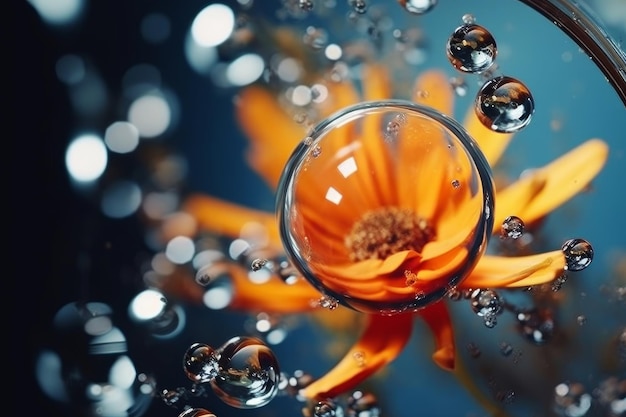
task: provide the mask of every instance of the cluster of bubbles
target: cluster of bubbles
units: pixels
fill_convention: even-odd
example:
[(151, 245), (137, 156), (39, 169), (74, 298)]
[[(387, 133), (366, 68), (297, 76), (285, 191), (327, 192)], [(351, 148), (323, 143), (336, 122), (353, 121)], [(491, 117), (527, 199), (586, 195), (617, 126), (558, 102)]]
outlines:
[[(510, 133), (518, 131), (529, 124), (534, 110), (534, 100), (530, 91), (522, 82), (513, 77), (501, 75), (494, 76), (494, 69), (497, 52), (496, 42), (492, 34), (484, 27), (475, 23), (474, 17), (470, 15), (463, 15), (463, 25), (456, 28), (448, 39), (446, 51), (449, 60), (453, 67), (463, 74), (480, 74), (486, 79), (475, 98), (475, 113), (483, 125), (497, 132)], [(461, 85), (457, 80), (454, 84), (456, 91)]]

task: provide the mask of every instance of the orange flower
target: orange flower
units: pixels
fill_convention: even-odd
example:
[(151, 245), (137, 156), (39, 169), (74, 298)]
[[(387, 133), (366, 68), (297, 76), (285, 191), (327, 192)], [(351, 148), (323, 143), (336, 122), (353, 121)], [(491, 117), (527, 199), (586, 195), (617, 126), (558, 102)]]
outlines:
[[(399, 146), (396, 156), (380, 145), (380, 117), (375, 117), (356, 131), (344, 124), (321, 151), (335, 155), (337, 150), (358, 138), (361, 147), (350, 152), (360, 170), (341, 191), (343, 202), (338, 205), (320, 198), (327, 189), (342, 179), (325, 171), (323, 176), (310, 164), (310, 170), (299, 177), (300, 185), (292, 194), (298, 201), (298, 226), (313, 250), (311, 276), (288, 285), (276, 276), (261, 285), (249, 281), (246, 270), (237, 265), (228, 265), (235, 288), (230, 308), (251, 311), (294, 313), (310, 311), (318, 307), (312, 302), (327, 292), (366, 314), (366, 324), (360, 338), (333, 369), (303, 389), (301, 393), (305, 398), (318, 399), (333, 397), (352, 388), (397, 357), (409, 339), (415, 317), (423, 318), (433, 333), (436, 346), (432, 359), (443, 368), (451, 371), (455, 366), (455, 349), (451, 320), (443, 295), (451, 289), (504, 288), (526, 287), (551, 282), (563, 274), (567, 262), (561, 249), (532, 255), (511, 257), (485, 254), (485, 234), (498, 234), (505, 217), (514, 214), (531, 225), (584, 189), (604, 166), (608, 153), (607, 145), (599, 139), (591, 139), (547, 165), (495, 192), (495, 211), (487, 215), (489, 231), (468, 233), (467, 225), (483, 222), (484, 209), (490, 210), (475, 188), (488, 192), (492, 183), (469, 187), (473, 173), (469, 158), (456, 160), (455, 169), (440, 169), (446, 158), (446, 146), (418, 147), (443, 141), (441, 132), (429, 130), (421, 119), (409, 119), (403, 129), (428, 133), (428, 141)], [(284, 168), (294, 149), (308, 133), (303, 126), (296, 123), (271, 92), (259, 86), (250, 86), (239, 93), (236, 110), (240, 125), (251, 141), (247, 157), (250, 164), (274, 190), (278, 187)], [(266, 227), (269, 250), (284, 251), (281, 233), (274, 214), (246, 208), (205, 195), (192, 195), (186, 201), (184, 209), (196, 218), (202, 229), (237, 238), (246, 223), (254, 221)], [(368, 64), (364, 67), (362, 95), (350, 81), (328, 83), (329, 96), (318, 108), (322, 117), (362, 101), (383, 100), (391, 97), (392, 84), (384, 66)], [(440, 71), (422, 73), (416, 82), (414, 102), (434, 109), (446, 115), (452, 115), (454, 96), (447, 79)], [(477, 143), (488, 165), (495, 166), (513, 135), (494, 132), (483, 126), (470, 109), (462, 124)], [(395, 304), (402, 308), (390, 315)], [(290, 225), (283, 223), (283, 236)], [(474, 249), (467, 241), (479, 242)], [(462, 187), (450, 186), (456, 180)], [(407, 174), (417, 168), (419, 174)]]

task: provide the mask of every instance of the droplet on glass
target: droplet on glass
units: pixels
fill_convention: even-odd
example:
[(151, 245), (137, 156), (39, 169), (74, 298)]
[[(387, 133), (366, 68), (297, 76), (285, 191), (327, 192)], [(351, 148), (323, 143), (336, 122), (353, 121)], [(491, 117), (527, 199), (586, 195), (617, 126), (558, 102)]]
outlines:
[(381, 416), (381, 410), (377, 398), (372, 393), (360, 391), (354, 391), (347, 399), (347, 406), (346, 413), (347, 417), (354, 417)]
[(523, 220), (516, 216), (509, 216), (505, 218), (502, 224), (500, 237), (503, 239), (517, 239), (521, 237), (524, 232), (525, 226)]
[(495, 40), (490, 32), (482, 26), (475, 24), (465, 24), (455, 29), (448, 40), (446, 52), (449, 60), (454, 67), (458, 70), (467, 73), (480, 73), (490, 68), (493, 64), (496, 58), (497, 52), (497, 48)]
[(561, 249), (565, 257), (566, 263), (566, 270), (573, 271), (580, 271), (586, 268), (591, 264), (594, 255), (594, 251), (590, 243), (583, 239), (576, 238), (574, 239), (569, 239), (563, 244)]
[(251, 337), (238, 337), (231, 339), (218, 349), (218, 358), (219, 372), (217, 376), (210, 380), (211, 387), (217, 396), (227, 404), (233, 407), (243, 409), (252, 409), (267, 405), (277, 395), (280, 376), (279, 364), (273, 352), (259, 339)]
[(180, 413), (178, 417), (215, 417), (217, 416), (213, 413), (205, 409), (201, 408), (189, 408)]
[(218, 364), (215, 350), (208, 345), (201, 343), (193, 343), (187, 350), (184, 356), (183, 363), (183, 368), (186, 375), (190, 380), (196, 383), (204, 383), (208, 382), (217, 376), (218, 372)]
[(437, 4), (437, 0), (398, 0), (401, 6), (407, 11), (412, 14), (420, 15), (425, 13), (433, 9)]
[(534, 110), (534, 100), (529, 89), (517, 79), (506, 76), (499, 76), (486, 81), (477, 94), (475, 102), (475, 113), (483, 125), (494, 131), (504, 133), (510, 133), (518, 131), (526, 126), (530, 123)]
[(330, 296), (326, 295), (324, 295), (317, 301), (317, 305), (318, 305), (323, 308), (325, 308), (329, 310), (333, 310), (337, 308), (339, 304), (337, 300)]
[(454, 189), (458, 189), (460, 186), (460, 181), (456, 179), (455, 179), (451, 181), (451, 184)]

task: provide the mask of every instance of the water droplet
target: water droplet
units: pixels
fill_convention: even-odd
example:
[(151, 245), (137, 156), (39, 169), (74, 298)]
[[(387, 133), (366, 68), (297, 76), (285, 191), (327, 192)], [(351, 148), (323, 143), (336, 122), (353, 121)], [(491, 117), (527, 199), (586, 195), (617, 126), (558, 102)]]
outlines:
[(525, 226), (523, 220), (516, 216), (509, 216), (505, 218), (502, 224), (500, 237), (503, 239), (517, 239), (521, 237), (524, 232)]
[(196, 383), (204, 383), (208, 382), (218, 374), (218, 364), (214, 349), (210, 346), (202, 343), (193, 343), (187, 350), (184, 356), (183, 363), (184, 372), (189, 379)]
[(580, 271), (586, 268), (591, 264), (594, 255), (594, 251), (590, 243), (583, 239), (576, 238), (574, 239), (569, 239), (563, 244), (561, 249), (566, 259), (566, 270), (573, 271)]
[(577, 317), (577, 321), (578, 325), (582, 326), (586, 324), (587, 320), (586, 316), (582, 315), (580, 315)]
[(178, 417), (215, 417), (217, 416), (213, 413), (205, 409), (201, 408), (189, 408), (180, 413)]
[(553, 409), (558, 415), (566, 417), (584, 417), (591, 408), (592, 399), (591, 395), (587, 393), (583, 385), (579, 383), (559, 383), (554, 390), (554, 398)]
[(319, 146), (315, 146), (311, 151), (311, 155), (315, 158), (319, 157), (321, 154), (321, 147)]
[(477, 315), (483, 317), (483, 316), (499, 314), (502, 313), (503, 303), (499, 295), (495, 291), (488, 289), (476, 289), (471, 295), (471, 304), (472, 308)]
[(180, 387), (175, 389), (165, 389), (160, 392), (160, 397), (166, 405), (170, 406), (174, 406), (180, 401), (185, 398), (186, 390), (185, 388)]
[(476, 21), (474, 15), (468, 13), (463, 15), (462, 18), (463, 23), (468, 24), (474, 24)]
[(554, 280), (551, 284), (551, 290), (554, 292), (560, 291), (560, 290), (567, 280), (568, 277), (566, 273), (562, 273), (561, 275)]
[(426, 13), (434, 8), (437, 4), (437, 0), (398, 0), (399, 2), (405, 10), (412, 14), (420, 15)]
[(252, 261), (251, 266), (252, 271), (258, 271), (265, 266), (268, 262), (268, 260), (266, 259), (257, 258)]
[(507, 342), (501, 342), (500, 347), (500, 352), (503, 356), (508, 357), (512, 354), (514, 350), (511, 344)]
[(314, 406), (313, 413), (313, 417), (339, 417), (344, 416), (340, 406), (336, 402), (331, 399), (325, 399), (320, 401)]
[(346, 417), (375, 417), (381, 415), (381, 410), (379, 406), (377, 398), (372, 393), (360, 391), (354, 391), (347, 399)]
[(492, 329), (497, 323), (497, 315), (502, 313), (503, 307), (503, 302), (500, 297), (495, 291), (487, 289), (475, 289), (471, 296), (471, 305), (474, 312), (479, 316), (483, 318), (485, 326)]
[(518, 329), (523, 336), (532, 343), (536, 345), (540, 345), (544, 344), (551, 339), (554, 334), (555, 327), (552, 315), (549, 310), (530, 309), (526, 311), (521, 311), (517, 313), (516, 318), (518, 322)]
[(514, 78), (506, 76), (499, 76), (486, 81), (477, 94), (475, 104), (475, 112), (481, 123), (490, 129), (497, 132), (508, 133), (516, 132), (528, 125), (534, 112), (534, 100), (528, 88), (518, 80)]
[(280, 376), (279, 364), (273, 352), (259, 339), (251, 337), (238, 337), (231, 339), (218, 349), (218, 356), (219, 371), (218, 375), (210, 381), (213, 390), (219, 398), (227, 404), (236, 408), (247, 409), (258, 408), (266, 405), (277, 395)]
[(349, 0), (349, 4), (357, 14), (362, 14), (366, 13), (367, 9), (367, 4), (365, 0)]
[(458, 189), (460, 186), (460, 181), (456, 179), (455, 179), (451, 181), (451, 184), (454, 189)]
[(334, 299), (334, 298), (327, 295), (324, 295), (318, 300), (316, 304), (320, 307), (332, 310), (336, 309), (339, 305), (338, 300)]
[(474, 24), (465, 24), (455, 29), (448, 40), (447, 47), (447, 56), (452, 65), (458, 70), (467, 73), (479, 73), (486, 70), (492, 66), (495, 60), (497, 53), (497, 49), (495, 40), (489, 31), (480, 25)]
[(405, 125), (407, 120), (405, 114), (398, 114), (393, 117), (391, 121), (388, 122), (385, 131), (385, 139), (388, 141), (396, 140), (401, 129), (401, 127)]
[(361, 367), (365, 366), (366, 362), (366, 360), (365, 353), (361, 351), (356, 351), (352, 355), (357, 364), (357, 366)]
[(309, 11), (313, 10), (314, 6), (314, 2), (311, 0), (299, 0), (298, 3), (300, 9), (304, 11)]

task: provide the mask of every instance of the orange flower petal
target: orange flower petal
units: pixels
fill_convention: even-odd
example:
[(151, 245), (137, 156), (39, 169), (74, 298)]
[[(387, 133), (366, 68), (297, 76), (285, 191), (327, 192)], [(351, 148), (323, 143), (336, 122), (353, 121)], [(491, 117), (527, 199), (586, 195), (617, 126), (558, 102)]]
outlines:
[(305, 129), (299, 125), (284, 111), (272, 93), (258, 86), (250, 86), (240, 92), (236, 104), (236, 117), (244, 132), (251, 142), (247, 155), (250, 166), (260, 174), (271, 187), (275, 188), (278, 182), (284, 166), (296, 146), (305, 136)]
[(329, 372), (300, 391), (301, 396), (311, 399), (319, 399), (332, 398), (354, 388), (360, 383), (382, 367), (394, 360), (401, 352), (411, 336), (413, 317), (410, 313), (391, 316), (375, 315), (369, 315), (366, 327), (360, 338), (339, 363)]
[(494, 221), (494, 233), (499, 232), (502, 222), (507, 216), (514, 215), (519, 217), (525, 222), (529, 224), (549, 213), (585, 188), (600, 171), (606, 162), (608, 155), (608, 145), (600, 139), (591, 139), (565, 154), (544, 167), (535, 170), (527, 176), (517, 181), (501, 191), (497, 192), (496, 207)]
[(463, 122), (464, 127), (470, 135), (477, 143), (480, 149), (486, 158), (490, 166), (495, 166), (511, 141), (514, 137), (514, 133), (503, 133), (494, 131), (483, 125), (476, 115), (473, 107), (470, 107)]
[(269, 313), (297, 313), (309, 311), (319, 308), (315, 303), (322, 295), (304, 279), (298, 279), (294, 284), (288, 284), (275, 277), (263, 283), (253, 283), (248, 277), (248, 272), (241, 268), (231, 265), (228, 270), (232, 281), (234, 293), (228, 308), (234, 310), (239, 310), (247, 312), (253, 311)]
[(413, 99), (416, 102), (433, 108), (446, 115), (452, 115), (454, 103), (454, 94), (449, 81), (444, 73), (436, 70), (430, 70), (422, 73), (416, 81)]
[(454, 335), (449, 312), (447, 307), (443, 301), (439, 301), (417, 312), (425, 321), (433, 333), (435, 340), (436, 349), (432, 357), (435, 362), (441, 367), (446, 370), (453, 370), (455, 367), (455, 352)]
[(483, 255), (470, 275), (459, 287), (460, 289), (525, 287), (547, 283), (552, 281), (563, 274), (566, 263), (564, 255), (560, 249), (550, 252), (525, 256), (514, 257)]
[(268, 213), (263, 211), (250, 209), (239, 205), (221, 200), (210, 196), (198, 194), (193, 194), (184, 202), (183, 210), (193, 216), (197, 221), (200, 227), (206, 230), (233, 238), (238, 238), (244, 225), (254, 222), (261, 224), (267, 230), (270, 245), (278, 248), (282, 246), (276, 221), (274, 214)]

